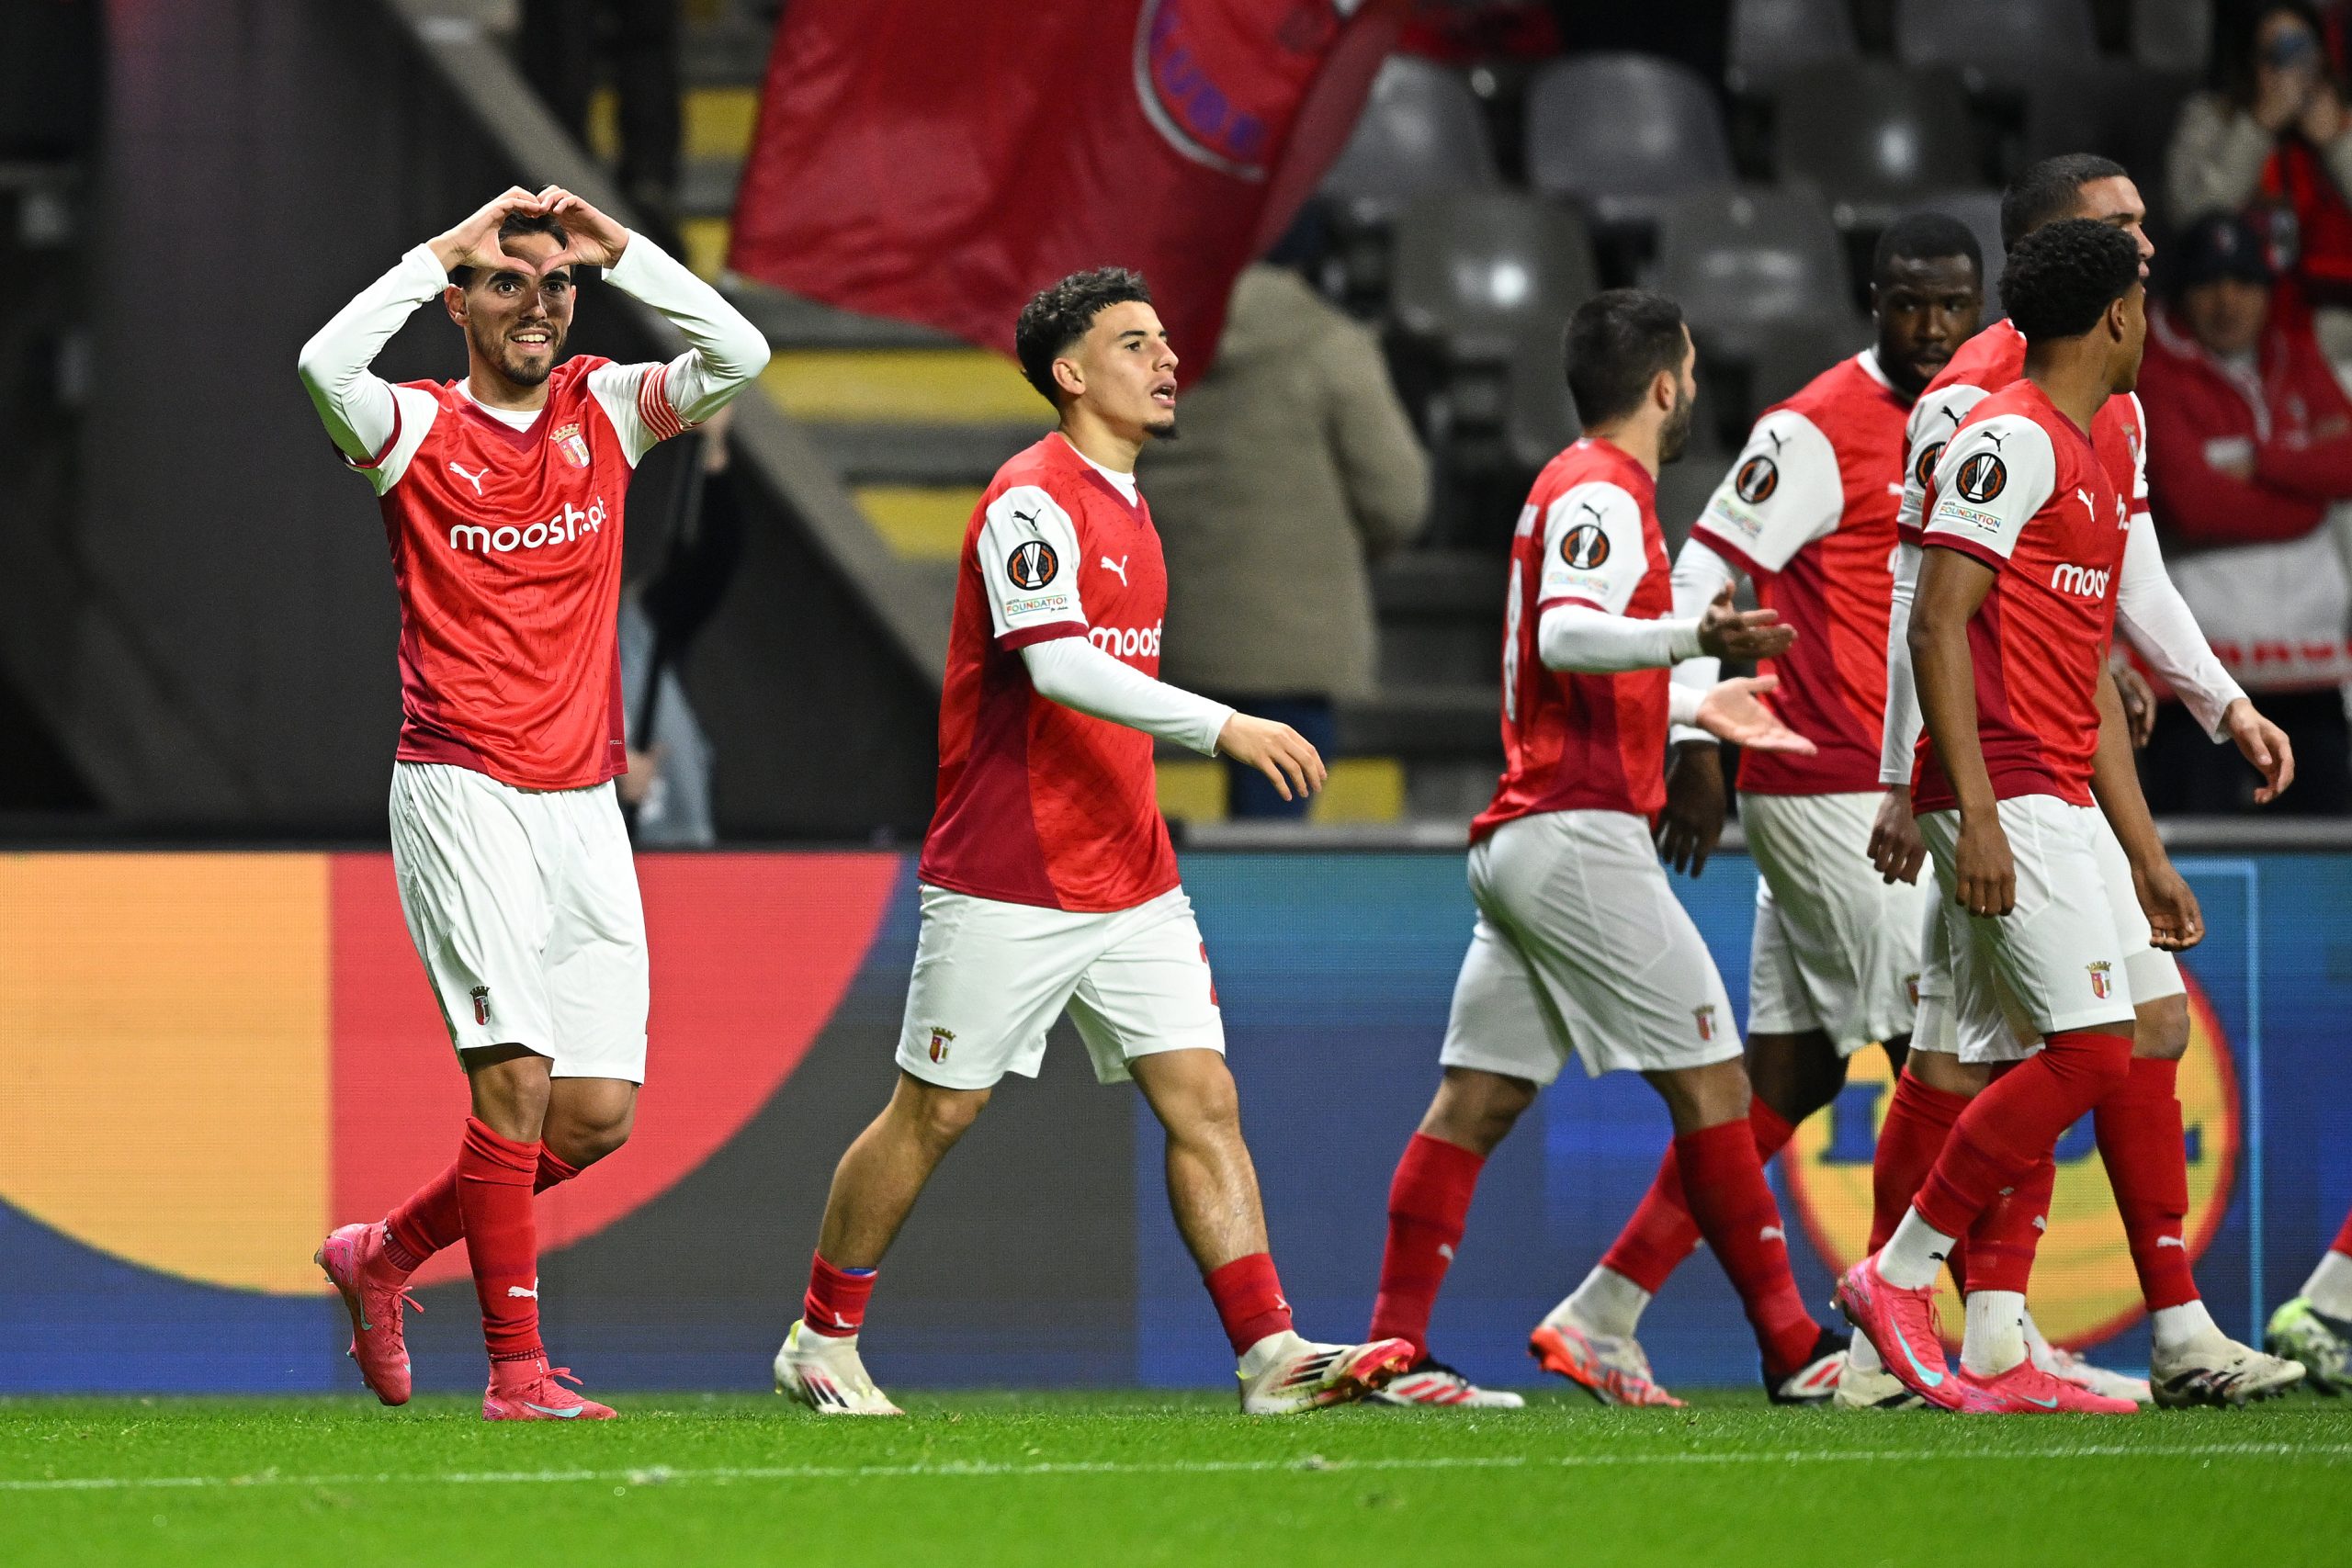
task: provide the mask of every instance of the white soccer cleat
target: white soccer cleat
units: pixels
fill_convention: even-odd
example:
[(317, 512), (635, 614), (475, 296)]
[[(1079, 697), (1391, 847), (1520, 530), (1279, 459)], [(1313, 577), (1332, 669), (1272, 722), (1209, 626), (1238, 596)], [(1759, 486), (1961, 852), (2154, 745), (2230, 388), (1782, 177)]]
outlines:
[(1892, 1411), (1927, 1408), (1927, 1404), (1883, 1367), (1865, 1369), (1849, 1358), (1842, 1369), (1831, 1404), (1838, 1409)]
[(2162, 1407), (2234, 1406), (2281, 1394), (2303, 1380), (2306, 1371), (2301, 1363), (2274, 1356), (2233, 1341), (2216, 1329), (2201, 1335), (2190, 1346), (2167, 1352), (2160, 1348), (2152, 1353), (2152, 1379), (2154, 1402)]
[(1285, 1415), (1360, 1400), (1384, 1388), (1414, 1361), (1414, 1350), (1409, 1342), (1395, 1338), (1357, 1345), (1316, 1344), (1287, 1329), (1261, 1340), (1243, 1354), (1238, 1372), (1244, 1415)]
[(1531, 1332), (1529, 1351), (1543, 1369), (1566, 1378), (1606, 1405), (1682, 1407), (1683, 1403), (1657, 1384), (1643, 1348), (1634, 1337), (1604, 1335), (1585, 1330), (1563, 1309), (1556, 1309)]
[(2125, 1400), (2141, 1404), (2150, 1403), (2152, 1393), (2150, 1382), (2095, 1365), (2075, 1352), (2052, 1345), (2037, 1336), (2028, 1342), (2029, 1357), (2037, 1368), (2051, 1376), (2102, 1397)]
[(796, 1321), (773, 1361), (776, 1392), (800, 1402), (820, 1416), (898, 1416), (905, 1414), (881, 1393), (864, 1369), (854, 1336), (834, 1337), (804, 1331), (804, 1322)]
[(1431, 1358), (1425, 1358), (1371, 1395), (1370, 1402), (1384, 1404), (1463, 1408), (1516, 1409), (1524, 1407), (1524, 1397), (1514, 1392), (1480, 1388), (1454, 1369)]

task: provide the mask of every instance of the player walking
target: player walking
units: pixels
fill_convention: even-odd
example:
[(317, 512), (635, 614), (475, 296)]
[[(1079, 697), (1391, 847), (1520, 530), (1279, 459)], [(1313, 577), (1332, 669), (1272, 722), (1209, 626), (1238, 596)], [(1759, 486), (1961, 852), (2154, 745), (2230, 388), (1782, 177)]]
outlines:
[(1454, 991), (1437, 1092), (1394, 1175), (1373, 1335), (1409, 1340), (1419, 1363), (1393, 1390), (1396, 1399), (1439, 1404), (1519, 1404), (1518, 1396), (1479, 1390), (1427, 1355), (1428, 1325), (1486, 1159), (1573, 1051), (1589, 1071), (1638, 1070), (1668, 1102), (1681, 1179), (1696, 1224), (1738, 1289), (1773, 1381), (1815, 1376), (1845, 1345), (1807, 1314), (1790, 1275), (1782, 1224), (1749, 1131), (1750, 1092), (1727, 996), (1693, 921), (1674, 897), (1649, 838), (1648, 822), (1663, 802), (1662, 764), (1669, 721), (1695, 724), (1757, 750), (1813, 753), (1756, 699), (1773, 681), (1728, 682), (1707, 692), (1669, 682), (1668, 667), (1694, 656), (1772, 657), (1787, 652), (1794, 635), (1771, 609), (1737, 613), (1728, 585), (1702, 614), (1677, 618), (1655, 498), (1657, 468), (1678, 455), (1691, 420), (1695, 353), (1675, 302), (1645, 290), (1609, 290), (1578, 308), (1566, 332), (1568, 385), (1587, 434), (1541, 473), (1515, 529), (1506, 614), (1502, 726), (1507, 768), (1492, 805), (1473, 822), (1468, 880), (1480, 915)]
[[(1746, 1066), (1756, 1092), (1748, 1115), (1759, 1159), (1769, 1163), (1806, 1118), (1834, 1100), (1846, 1079), (1846, 1057), (1881, 1041), (1899, 1072), (1911, 1030), (1925, 887), (1879, 877), (1866, 852), (1882, 791), (1878, 773), (1889, 592), (1905, 419), (1914, 399), (1975, 330), (1982, 305), (1982, 259), (1972, 231), (1950, 217), (1927, 212), (1901, 218), (1880, 237), (1871, 268), (1875, 346), (1836, 365), (1761, 417), (1678, 556), (1672, 580), (1677, 615), (1694, 615), (1743, 572), (1797, 634), (1795, 645), (1767, 669), (1781, 680), (1775, 705), (1818, 748), (1815, 756), (1749, 751), (1739, 760), (1740, 815), (1759, 874), (1751, 953)], [(1702, 1241), (1670, 1148), (1652, 1186), (1598, 1267), (1537, 1330), (1540, 1357), (1607, 1404), (1670, 1404), (1635, 1337), (1642, 1309)], [(1717, 747), (1702, 730), (1677, 729), (1659, 843), (1669, 863), (1697, 874), (1721, 835), (1726, 805)], [(1843, 1363), (1826, 1362), (1813, 1382), (1781, 1381), (1768, 1387), (1776, 1403), (1818, 1403), (1832, 1397)], [(1702, 690), (1715, 683), (1719, 660), (1705, 655), (1676, 666), (1675, 682)]]
[(1922, 751), (1913, 795), (1939, 886), (1970, 917), (1949, 942), (1955, 1012), (1982, 1032), (2012, 1012), (2031, 1021), (2043, 1047), (1996, 1079), (1962, 1111), (1926, 1184), (1885, 1246), (1847, 1272), (1838, 1301), (1906, 1388), (1937, 1406), (1983, 1413), (2131, 1412), (2137, 1404), (2055, 1379), (2028, 1359), (2022, 1335), (2023, 1280), (1991, 1282), (1981, 1246), (1971, 1250), (1962, 1366), (1949, 1370), (1934, 1322), (1932, 1286), (1954, 1243), (2044, 1169), (2059, 1134), (2129, 1077), (2133, 1019), (2125, 956), (2138, 931), (2107, 907), (2093, 825), (2103, 805), (2128, 857), (2154, 941), (2169, 949), (2192, 945), (2203, 933), (2196, 900), (2167, 859), (2142, 801), (2112, 787), (2132, 767), (2127, 746), (2101, 744), (2105, 661), (2114, 626), (2114, 584), (2132, 522), (2129, 494), (2088, 434), (2103, 403), (2134, 385), (2145, 333), (2140, 250), (2129, 235), (2097, 220), (2072, 218), (2039, 229), (2009, 251), (2004, 300), (2027, 344), (2026, 378), (1977, 402), (1938, 459), (1908, 637), (1930, 747)]
[[(2298, 1375), (2293, 1364), (2239, 1345), (2222, 1333), (2201, 1303), (2184, 1242), (2188, 1189), (2185, 1142), (2174, 1078), (2190, 1038), (2185, 986), (2177, 959), (2147, 940), (2128, 857), (2103, 816), (2089, 823), (2112, 914), (2134, 937), (2124, 944), (2135, 1009), (2134, 1050), (2125, 1084), (2094, 1111), (2095, 1129), (2153, 1322), (2152, 1386), (2104, 1371), (2046, 1344), (2025, 1315), (2028, 1348), (2043, 1369), (2103, 1393), (2167, 1404), (2229, 1404), (2287, 1387)], [(2273, 798), (2293, 777), (2289, 744), (2222, 668), (2166, 573), (2146, 506), (2143, 422), (2134, 394), (2107, 400), (2089, 427), (2095, 446), (2132, 508), (2132, 526), (2114, 588), (2118, 624), (2215, 737), (2228, 736), (2267, 780), (2260, 797)], [(1880, 777), (1889, 786), (1871, 850), (1883, 874), (1914, 877), (1925, 854), (1911, 817), (1909, 781), (1920, 723), (1905, 636), (1928, 485), (1948, 438), (1979, 400), (2023, 375), (2027, 344), (2012, 322), (1997, 322), (1969, 341), (1921, 397), (1911, 416), (1889, 646), (1889, 703)], [(2035, 1043), (1991, 1021), (1982, 1037), (1953, 1030), (1946, 964), (1948, 902), (1929, 901), (1915, 1048), (1890, 1103), (1876, 1151), (1872, 1250), (1885, 1243), (1935, 1162), (1956, 1119), (1997, 1065), (2017, 1060)], [(2010, 246), (2046, 223), (2072, 216), (2102, 221), (2131, 234), (2144, 261), (2149, 253), (2139, 191), (2119, 164), (2080, 153), (2046, 160), (2023, 173), (2003, 198), (2003, 232)], [(1955, 1272), (1975, 1268), (1998, 1288), (2020, 1292), (2040, 1237), (2053, 1166), (1990, 1216)], [(1841, 1403), (1899, 1402), (1902, 1391), (1865, 1340), (1854, 1346)], [(2138, 801), (2136, 773), (2114, 784)]]
[(1267, 774), (1285, 795), (1321, 787), (1326, 770), (1312, 746), (1286, 726), (1246, 716), (1156, 680), (1167, 591), (1161, 547), (1132, 472), (1145, 441), (1174, 434), (1177, 358), (1137, 275), (1108, 267), (1069, 276), (1029, 301), (1015, 328), (1023, 375), (1059, 412), (1059, 428), (1003, 465), (972, 515), (963, 547), (941, 717), (939, 799), (920, 864), (922, 923), (890, 1101), (839, 1162), (803, 1305), (774, 1362), (777, 1387), (824, 1415), (899, 1415), (863, 1369), (857, 1340), (878, 1266), (929, 1178), (1009, 1071), (1035, 1077), (1053, 1020), (1069, 1011), (1104, 1084), (1134, 1079), (1167, 1133), (1167, 1176), (1172, 1209), (1238, 1356), (1244, 1411), (1285, 1414), (1359, 1398), (1405, 1367), (1411, 1348), (1396, 1340), (1349, 1347), (1311, 1343), (1296, 1334), (1271, 1258), (1254, 1169), (1242, 1135), (1212, 972), (1155, 798), (1153, 738), (1232, 756)]
[[(408, 1275), (435, 1251), (466, 1238), (490, 1356), (486, 1420), (609, 1418), (613, 1411), (565, 1390), (540, 1341), (533, 1196), (617, 1148), (628, 1134), (647, 1051), (648, 957), (630, 852), (610, 781), (625, 769), (616, 629), (624, 503), (632, 468), (650, 447), (716, 412), (763, 367), (768, 350), (759, 332), (672, 257), (565, 190), (511, 190), (435, 240), (413, 249), (303, 347), (300, 372), (335, 445), (379, 496), (401, 604), (401, 726), (390, 802), (394, 864), (405, 919), (470, 1086), (472, 1108), (454, 1165), (380, 1222), (335, 1229), (317, 1256), (352, 1315), (354, 1359), (383, 1404), (404, 1404), (412, 1387), (401, 1312)], [(564, 360), (578, 265), (589, 265), (676, 323), (693, 346), (670, 363), (619, 366), (589, 355)], [(416, 307), (437, 298), (466, 335), (469, 372), (463, 381), (387, 385), (367, 367)]]

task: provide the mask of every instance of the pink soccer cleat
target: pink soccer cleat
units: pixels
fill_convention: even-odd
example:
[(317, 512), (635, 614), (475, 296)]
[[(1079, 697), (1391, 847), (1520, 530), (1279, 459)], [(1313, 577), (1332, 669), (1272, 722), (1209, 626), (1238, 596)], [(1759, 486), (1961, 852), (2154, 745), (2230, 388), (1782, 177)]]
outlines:
[(1875, 1253), (1854, 1265), (1840, 1280), (1834, 1303), (1879, 1352), (1888, 1371), (1908, 1390), (1937, 1408), (1960, 1409), (1960, 1396), (1942, 1347), (1932, 1288), (1904, 1290), (1892, 1285), (1879, 1273)]
[(603, 1420), (615, 1418), (616, 1412), (609, 1407), (580, 1396), (562, 1387), (560, 1380), (581, 1382), (567, 1368), (550, 1368), (545, 1354), (528, 1359), (492, 1361), (482, 1408), (483, 1418), (488, 1421), (526, 1420)]
[(1680, 1408), (1685, 1404), (1657, 1384), (1645, 1353), (1636, 1338), (1588, 1332), (1556, 1311), (1530, 1333), (1529, 1352), (1544, 1370), (1566, 1378), (1604, 1404)]
[(2106, 1396), (2054, 1376), (2035, 1366), (2030, 1359), (2002, 1373), (1983, 1377), (1971, 1373), (1964, 1365), (1952, 1371), (1949, 1385), (1958, 1389), (1960, 1402), (1957, 1408), (1964, 1414), (2052, 1414), (2069, 1412), (2120, 1415), (2136, 1413), (2138, 1405), (2131, 1400)]
[(382, 1224), (351, 1224), (334, 1230), (313, 1257), (344, 1300), (355, 1331), (347, 1354), (356, 1362), (366, 1384), (389, 1407), (406, 1404), (412, 1393), (411, 1361), (404, 1345), (403, 1305), (421, 1307), (406, 1291), (407, 1273), (393, 1267), (385, 1256)]

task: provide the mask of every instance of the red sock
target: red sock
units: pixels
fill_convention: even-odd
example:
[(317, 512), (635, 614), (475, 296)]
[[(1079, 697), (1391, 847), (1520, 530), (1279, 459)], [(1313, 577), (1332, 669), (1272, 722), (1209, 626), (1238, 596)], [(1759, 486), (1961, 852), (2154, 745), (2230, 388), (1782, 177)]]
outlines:
[(2093, 1113), (2098, 1150), (2109, 1179), (2148, 1311), (2181, 1305), (2199, 1298), (2185, 1235), (2188, 1193), (2182, 1110), (2176, 1092), (2177, 1062), (2134, 1057), (2123, 1087), (2099, 1103)]
[(1265, 1337), (1292, 1328), (1291, 1308), (1283, 1294), (1272, 1256), (1261, 1252), (1233, 1260), (1208, 1273), (1204, 1279), (1237, 1358)]
[(2080, 1030), (2048, 1034), (2043, 1049), (1990, 1084), (1964, 1111), (1914, 1203), (1925, 1222), (1948, 1235), (1964, 1235), (2004, 1187), (2017, 1187), (2049, 1153), (2069, 1125), (2116, 1090), (2129, 1075), (2131, 1043), (2128, 1037)]
[(1684, 1188), (1701, 1232), (1732, 1280), (1758, 1337), (1768, 1374), (1778, 1379), (1802, 1369), (1810, 1358), (1822, 1330), (1804, 1307), (1790, 1271), (1781, 1216), (1766, 1180), (1747, 1122), (1729, 1122), (1679, 1135), (1674, 1140)]
[(810, 1279), (804, 1299), (803, 1321), (811, 1331), (827, 1337), (846, 1337), (859, 1334), (878, 1272), (874, 1268), (847, 1269), (835, 1267), (818, 1254), (813, 1254)]
[(1409, 1140), (1394, 1174), (1388, 1199), (1388, 1228), (1369, 1335), (1374, 1340), (1398, 1337), (1411, 1342), (1418, 1354), (1426, 1354), (1426, 1337), (1436, 1298), (1464, 1231), (1466, 1215), (1485, 1158), (1456, 1145), (1417, 1132)]
[(457, 1188), (488, 1348), (492, 1361), (542, 1355), (538, 1319), (536, 1229), (532, 1198), (540, 1161), (540, 1145), (506, 1139), (476, 1118), (469, 1118), (457, 1168)]
[(2331, 1247), (2334, 1251), (2352, 1258), (2352, 1211), (2347, 1211), (2346, 1220)]
[(1873, 1254), (1885, 1246), (1934, 1166), (1956, 1121), (1971, 1101), (1966, 1097), (1928, 1086), (1906, 1069), (1896, 1080), (1894, 1092), (1878, 1135), (1873, 1162), (1873, 1213), (1868, 1250)]
[(1951, 1259), (1965, 1292), (1997, 1291), (2025, 1294), (2038, 1246), (2045, 1227), (2055, 1182), (2055, 1161), (2046, 1155), (2012, 1190), (2000, 1195), (1984, 1210), (1968, 1234), (1965, 1261)]
[[(458, 1168), (454, 1164), (411, 1196), (387, 1217), (387, 1257), (395, 1266), (413, 1272), (424, 1259), (461, 1239), (465, 1234), (463, 1217), (458, 1198)], [(534, 1190), (538, 1193), (579, 1175), (582, 1168), (571, 1166), (542, 1145)]]
[[(1702, 1237), (1684, 1191), (1676, 1148), (1670, 1144), (1654, 1180), (1626, 1224), (1601, 1259), (1601, 1265), (1655, 1296), (1673, 1272), (1701, 1244)], [(1759, 1097), (1751, 1099), (1749, 1122), (1760, 1165), (1767, 1165), (1792, 1137), (1794, 1126)]]

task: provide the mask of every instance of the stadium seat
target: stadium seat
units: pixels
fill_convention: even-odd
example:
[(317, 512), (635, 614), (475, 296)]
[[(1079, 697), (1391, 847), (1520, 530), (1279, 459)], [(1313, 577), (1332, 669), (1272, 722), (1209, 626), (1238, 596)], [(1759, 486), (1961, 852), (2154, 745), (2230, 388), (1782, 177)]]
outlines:
[(2160, 201), (2170, 136), (2181, 102), (2196, 85), (2196, 77), (2151, 71), (2129, 62), (2106, 60), (2085, 66), (2039, 72), (2025, 84), (2025, 113), (2020, 150), (2026, 161), (2073, 152), (2096, 151), (2116, 160), (2131, 172), (2147, 199)]
[(2132, 59), (2147, 69), (2185, 75), (2202, 76), (2209, 65), (2214, 21), (2213, 0), (2132, 0), (2130, 25)]
[(1769, 329), (1799, 322), (1827, 326), (1849, 323), (1855, 312), (1839, 236), (1819, 195), (1805, 189), (1741, 186), (1687, 193), (1668, 202), (1660, 216), (1656, 285), (1679, 300), (1705, 351), (1744, 360), (1753, 357)]
[(2098, 57), (2096, 32), (2088, 0), (1896, 0), (1894, 27), (1895, 54), (1905, 65), (1945, 65), (1962, 70), (1973, 89), (2015, 89), (2041, 69), (2089, 63)]
[(1530, 88), (1526, 107), (1526, 164), (1530, 183), (1540, 194), (1578, 201), (1600, 224), (1616, 225), (1654, 220), (1662, 204), (1683, 192), (1730, 183), (1734, 176), (1726, 134), (1716, 96), (1701, 77), (1685, 66), (1641, 54), (1596, 53), (1558, 61), (1539, 73)]
[(1907, 70), (1877, 61), (1835, 61), (1805, 67), (1785, 75), (1775, 94), (1777, 166), (1782, 179), (1809, 182), (1824, 195), (1840, 229), (1882, 227), (1897, 208), (1927, 192), (1968, 185), (1977, 178), (1966, 94), (1956, 77), (1941, 70)]
[(1997, 281), (2003, 269), (2005, 254), (2000, 227), (2000, 193), (1989, 190), (1949, 191), (1916, 203), (1905, 210), (1931, 210), (1950, 216), (1967, 226), (1977, 239), (1981, 251), (1984, 278), (1984, 305), (1982, 320), (1988, 324), (2002, 314), (1998, 300)]
[(1520, 195), (1498, 192), (1422, 197), (1408, 205), (1398, 217), (1390, 316), (1404, 335), (1442, 346), (1450, 356), (1502, 364), (1524, 332), (1563, 321), (1598, 286), (1589, 238), (1574, 214)]
[(1582, 434), (1566, 380), (1562, 333), (1555, 330), (1524, 333), (1512, 354), (1508, 378), (1509, 407), (1506, 421), (1506, 442), (1512, 465), (1532, 475)]
[(1856, 36), (1848, 0), (1733, 0), (1726, 78), (1730, 90), (1744, 96), (1770, 94), (1791, 72), (1825, 62), (1850, 60), (1857, 56)]
[(1486, 190), (1498, 184), (1494, 157), (1479, 105), (1467, 84), (1458, 73), (1420, 58), (1393, 54), (1382, 64), (1355, 130), (1322, 183), (1321, 190), (1345, 218), (1358, 224), (1385, 223), (1407, 200), (1422, 194)]
[(1802, 322), (1759, 333), (1747, 379), (1747, 405), (1744, 423), (1749, 423), (1767, 408), (1788, 399), (1828, 368), (1870, 344), (1872, 333), (1861, 318), (1849, 318), (1842, 321), (1827, 323)]

